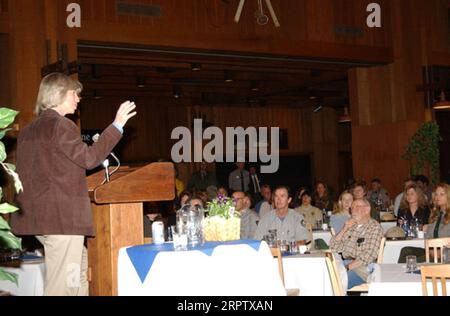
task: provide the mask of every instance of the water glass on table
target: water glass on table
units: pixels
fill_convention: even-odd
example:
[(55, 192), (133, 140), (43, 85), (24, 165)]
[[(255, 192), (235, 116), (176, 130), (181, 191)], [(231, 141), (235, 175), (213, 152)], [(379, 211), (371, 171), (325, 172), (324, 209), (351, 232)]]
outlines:
[(185, 251), (187, 250), (188, 240), (187, 232), (185, 227), (183, 226), (178, 225), (176, 225), (171, 226), (173, 242), (174, 250), (177, 251)]
[(406, 272), (408, 273), (412, 273), (416, 271), (418, 269), (417, 264), (417, 258), (415, 255), (411, 255), (406, 257)]

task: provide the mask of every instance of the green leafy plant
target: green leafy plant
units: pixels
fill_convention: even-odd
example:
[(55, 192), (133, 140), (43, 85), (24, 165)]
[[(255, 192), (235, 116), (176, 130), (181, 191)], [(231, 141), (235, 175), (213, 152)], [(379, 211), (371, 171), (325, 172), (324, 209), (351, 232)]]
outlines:
[[(22, 248), (21, 239), (12, 234), (9, 223), (1, 216), (18, 211), (18, 208), (7, 203), (4, 203), (0, 205), (0, 248), (19, 250)], [(22, 184), (17, 173), (15, 171), (15, 165), (6, 162), (7, 156), (4, 143), (0, 141), (0, 165), (5, 171), (14, 181), (15, 190), (18, 193), (23, 190)], [(12, 123), (19, 112), (6, 108), (0, 108), (0, 140), (5, 137), (6, 133), (11, 129), (7, 127)], [(8, 280), (17, 284), (17, 274), (9, 273), (0, 268), (0, 280)], [(0, 187), (0, 199), (3, 195), (3, 191)]]
[(433, 183), (437, 183), (439, 180), (439, 143), (442, 139), (439, 133), (439, 125), (435, 122), (427, 122), (420, 127), (410, 141), (402, 158), (411, 161), (412, 165), (412, 169), (411, 172), (413, 176), (420, 174), (426, 174), (426, 168), (429, 168), (431, 179)]
[(219, 195), (217, 198), (208, 203), (206, 212), (208, 212), (209, 216), (217, 216), (222, 217), (226, 219), (228, 219), (231, 217), (239, 217), (238, 212), (235, 211), (236, 206), (236, 202), (230, 198)]

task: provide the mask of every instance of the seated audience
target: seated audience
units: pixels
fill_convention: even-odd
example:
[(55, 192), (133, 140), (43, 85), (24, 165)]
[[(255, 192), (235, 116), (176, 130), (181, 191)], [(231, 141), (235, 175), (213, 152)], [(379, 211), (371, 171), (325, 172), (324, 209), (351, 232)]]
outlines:
[(371, 181), (371, 190), (367, 192), (367, 198), (371, 204), (376, 206), (379, 212), (380, 211), (386, 209), (389, 207), (390, 200), (388, 192), (382, 187), (381, 180), (377, 178), (376, 178)]
[(398, 214), (398, 226), (402, 226), (406, 220), (408, 224), (417, 223), (421, 227), (424, 225), (428, 224), (429, 219), (430, 215), (430, 211), (428, 206), (426, 202), (426, 198), (421, 189), (415, 183), (406, 188), (404, 196), (402, 200)]
[(422, 191), (425, 195), (427, 199), (427, 203), (431, 205), (433, 201), (432, 200), (432, 189), (429, 184), (429, 180), (426, 176), (422, 175), (417, 175), (414, 179), (415, 183), (420, 187)]
[(251, 239), (254, 237), (259, 219), (259, 217), (257, 213), (250, 209), (251, 201), (251, 197), (248, 193), (244, 193), (239, 191), (237, 191), (232, 194), (233, 200), (235, 200), (236, 205), (236, 209), (240, 214), (241, 223), (240, 236), (241, 239)]
[(321, 210), (311, 205), (312, 197), (311, 198), (311, 193), (308, 191), (304, 191), (302, 195), (301, 194), (301, 199), (302, 203), (300, 207), (296, 208), (295, 211), (302, 215), (304, 219), (304, 224), (310, 224), (313, 226), (311, 227), (316, 227), (317, 220), (318, 221), (322, 221), (323, 217), (323, 214)]
[(410, 178), (408, 178), (404, 180), (404, 189), (400, 194), (399, 193), (395, 199), (394, 206), (394, 215), (397, 216), (398, 216), (398, 212), (400, 208), (400, 205), (404, 196), (404, 190), (408, 187), (416, 183)]
[[(355, 182), (353, 188), (352, 187), (352, 192), (354, 200), (363, 199), (366, 197), (366, 183), (363, 181), (357, 181), (359, 182)], [(372, 218), (379, 222), (380, 222), (380, 215), (379, 213), (373, 204), (369, 202), (371, 207), (371, 211), (370, 213)]]
[(270, 186), (266, 184), (267, 185), (263, 185), (261, 189), (261, 194), (263, 198), (263, 199), (258, 202), (255, 206), (255, 212), (258, 214), (260, 214), (261, 206), (262, 206), (264, 202), (271, 203), (271, 197), (272, 195), (271, 188)]
[[(433, 196), (434, 200), (434, 207), (432, 210), (428, 225), (424, 226), (424, 230), (426, 230), (425, 238), (428, 239), (450, 237), (450, 185), (442, 183), (437, 186)], [(405, 263), (407, 255), (415, 255), (417, 258), (417, 262), (425, 262), (425, 249), (413, 247), (404, 247), (401, 251), (398, 262), (401, 263)]]
[(351, 206), (353, 202), (353, 196), (350, 191), (344, 191), (340, 196), (330, 219), (330, 225), (334, 230), (337, 235), (341, 231), (345, 224), (351, 217)]
[(260, 219), (255, 235), (255, 239), (262, 240), (264, 236), (269, 234), (269, 230), (277, 229), (277, 238), (280, 240), (293, 241), (306, 240), (308, 237), (308, 230), (301, 224), (303, 217), (292, 209), (289, 209), (289, 203), (291, 202), (291, 198), (289, 195), (289, 191), (287, 187), (281, 186), (274, 191), (274, 199), (275, 209)]
[(315, 191), (312, 197), (312, 204), (326, 214), (328, 211), (332, 211), (333, 205), (333, 203), (329, 193), (329, 191), (326, 185), (322, 182), (318, 182), (315, 187)]
[(383, 231), (381, 225), (376, 221), (370, 217), (370, 203), (365, 199), (358, 199), (353, 202), (352, 207), (351, 219), (347, 221), (340, 233), (333, 237), (330, 242), (331, 251), (341, 253), (346, 267), (348, 271), (348, 289), (361, 284), (367, 282), (368, 272), (368, 265), (372, 263), (376, 262), (382, 238), (383, 238)]

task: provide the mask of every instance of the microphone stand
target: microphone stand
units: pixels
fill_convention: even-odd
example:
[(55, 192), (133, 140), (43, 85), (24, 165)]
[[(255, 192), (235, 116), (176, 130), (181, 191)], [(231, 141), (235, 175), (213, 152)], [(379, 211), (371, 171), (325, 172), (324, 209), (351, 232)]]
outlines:
[(109, 160), (107, 159), (105, 159), (102, 164), (104, 166), (105, 170), (105, 179), (104, 183), (106, 182), (110, 182), (109, 165)]

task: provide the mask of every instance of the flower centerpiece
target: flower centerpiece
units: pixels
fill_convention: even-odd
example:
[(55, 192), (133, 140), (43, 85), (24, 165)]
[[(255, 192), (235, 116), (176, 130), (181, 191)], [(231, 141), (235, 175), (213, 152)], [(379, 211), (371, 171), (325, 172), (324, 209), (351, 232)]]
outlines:
[(236, 203), (230, 198), (220, 195), (207, 204), (207, 211), (208, 217), (205, 218), (203, 224), (203, 229), (204, 239), (207, 241), (223, 241), (236, 240), (240, 239), (240, 216), (236, 209)]

